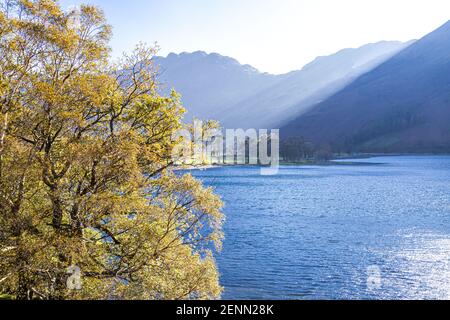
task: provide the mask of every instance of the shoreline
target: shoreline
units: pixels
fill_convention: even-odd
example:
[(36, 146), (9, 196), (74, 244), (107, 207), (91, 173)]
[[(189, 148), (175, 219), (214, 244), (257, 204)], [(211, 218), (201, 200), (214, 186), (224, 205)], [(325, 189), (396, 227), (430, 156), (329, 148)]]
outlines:
[[(417, 156), (450, 156), (450, 154), (416, 153), (412, 154), (410, 153), (384, 154), (380, 153), (374, 154), (368, 154), (363, 154), (333, 157), (329, 160), (313, 160), (291, 161), (280, 161), (280, 166), (352, 166), (365, 166), (382, 165), (385, 163), (350, 161), (353, 160), (361, 160), (382, 157)], [(219, 164), (215, 163), (210, 165), (189, 165), (176, 167), (173, 171), (193, 171), (198, 170), (202, 171), (216, 168), (229, 167), (252, 166), (263, 167), (259, 165), (249, 164)]]

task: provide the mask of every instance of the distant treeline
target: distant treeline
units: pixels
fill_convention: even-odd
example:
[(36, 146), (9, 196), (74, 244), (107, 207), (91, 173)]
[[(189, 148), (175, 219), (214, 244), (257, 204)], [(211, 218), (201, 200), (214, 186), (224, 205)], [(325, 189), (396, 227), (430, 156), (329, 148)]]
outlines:
[(333, 156), (333, 151), (330, 145), (326, 144), (322, 145), (316, 145), (302, 137), (291, 137), (280, 140), (280, 157), (282, 161), (287, 162), (301, 162), (311, 160), (330, 160)]

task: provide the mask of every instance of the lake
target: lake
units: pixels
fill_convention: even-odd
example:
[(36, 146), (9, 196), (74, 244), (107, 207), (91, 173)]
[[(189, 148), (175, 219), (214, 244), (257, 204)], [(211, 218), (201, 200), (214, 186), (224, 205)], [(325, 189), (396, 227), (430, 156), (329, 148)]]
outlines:
[(225, 236), (223, 251), (216, 256), (221, 276), (221, 283), (225, 289), (222, 299), (450, 299), (450, 156), (411, 156), (406, 157), (385, 157), (357, 160), (358, 165), (314, 166), (283, 166), (277, 176), (261, 176), (258, 167), (224, 167), (192, 172), (207, 185), (213, 186), (225, 202), (226, 222), (224, 226)]

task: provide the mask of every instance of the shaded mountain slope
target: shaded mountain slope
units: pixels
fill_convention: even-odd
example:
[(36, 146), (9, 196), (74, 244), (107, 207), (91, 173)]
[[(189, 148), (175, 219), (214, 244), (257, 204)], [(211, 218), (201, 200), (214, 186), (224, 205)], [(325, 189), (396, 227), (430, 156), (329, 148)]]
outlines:
[(263, 73), (248, 65), (242, 65), (234, 59), (216, 54), (207, 54), (201, 51), (192, 53), (170, 54), (166, 58), (158, 57), (154, 59), (160, 70), (160, 80), (165, 86), (165, 91), (175, 88), (182, 96), (182, 101), (188, 112), (186, 121), (191, 121), (194, 116), (203, 119), (217, 119), (227, 128), (278, 128), (284, 123), (305, 112), (308, 108), (336, 92), (360, 75), (372, 69), (408, 45), (400, 42), (380, 42), (355, 49), (344, 49), (333, 55), (318, 58), (301, 70), (281, 75), (274, 75)]
[(450, 152), (450, 22), (410, 46), (373, 70), (361, 76), (343, 90), (317, 105), (310, 111), (294, 120), (282, 129), (282, 136), (302, 136), (318, 144), (330, 144), (335, 151), (393, 152)]

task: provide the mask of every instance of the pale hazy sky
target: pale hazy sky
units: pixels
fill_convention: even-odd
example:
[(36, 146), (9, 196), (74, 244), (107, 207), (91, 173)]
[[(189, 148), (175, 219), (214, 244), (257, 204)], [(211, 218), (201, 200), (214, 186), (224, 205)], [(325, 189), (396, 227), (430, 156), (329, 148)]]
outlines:
[(450, 0), (445, 0), (61, 0), (64, 7), (81, 3), (91, 3), (103, 8), (110, 23), (113, 27), (114, 37), (111, 44), (115, 56), (130, 50), (140, 41), (151, 44), (157, 41), (161, 49), (160, 54), (165, 55), (171, 52), (190, 52), (200, 50), (208, 52), (215, 52), (233, 57), (245, 64), (250, 64), (262, 71), (280, 73), (298, 69), (318, 56), (331, 54), (343, 48), (360, 46), (364, 44), (384, 40), (398, 40), (405, 41), (419, 38), (435, 29), (450, 19)]

